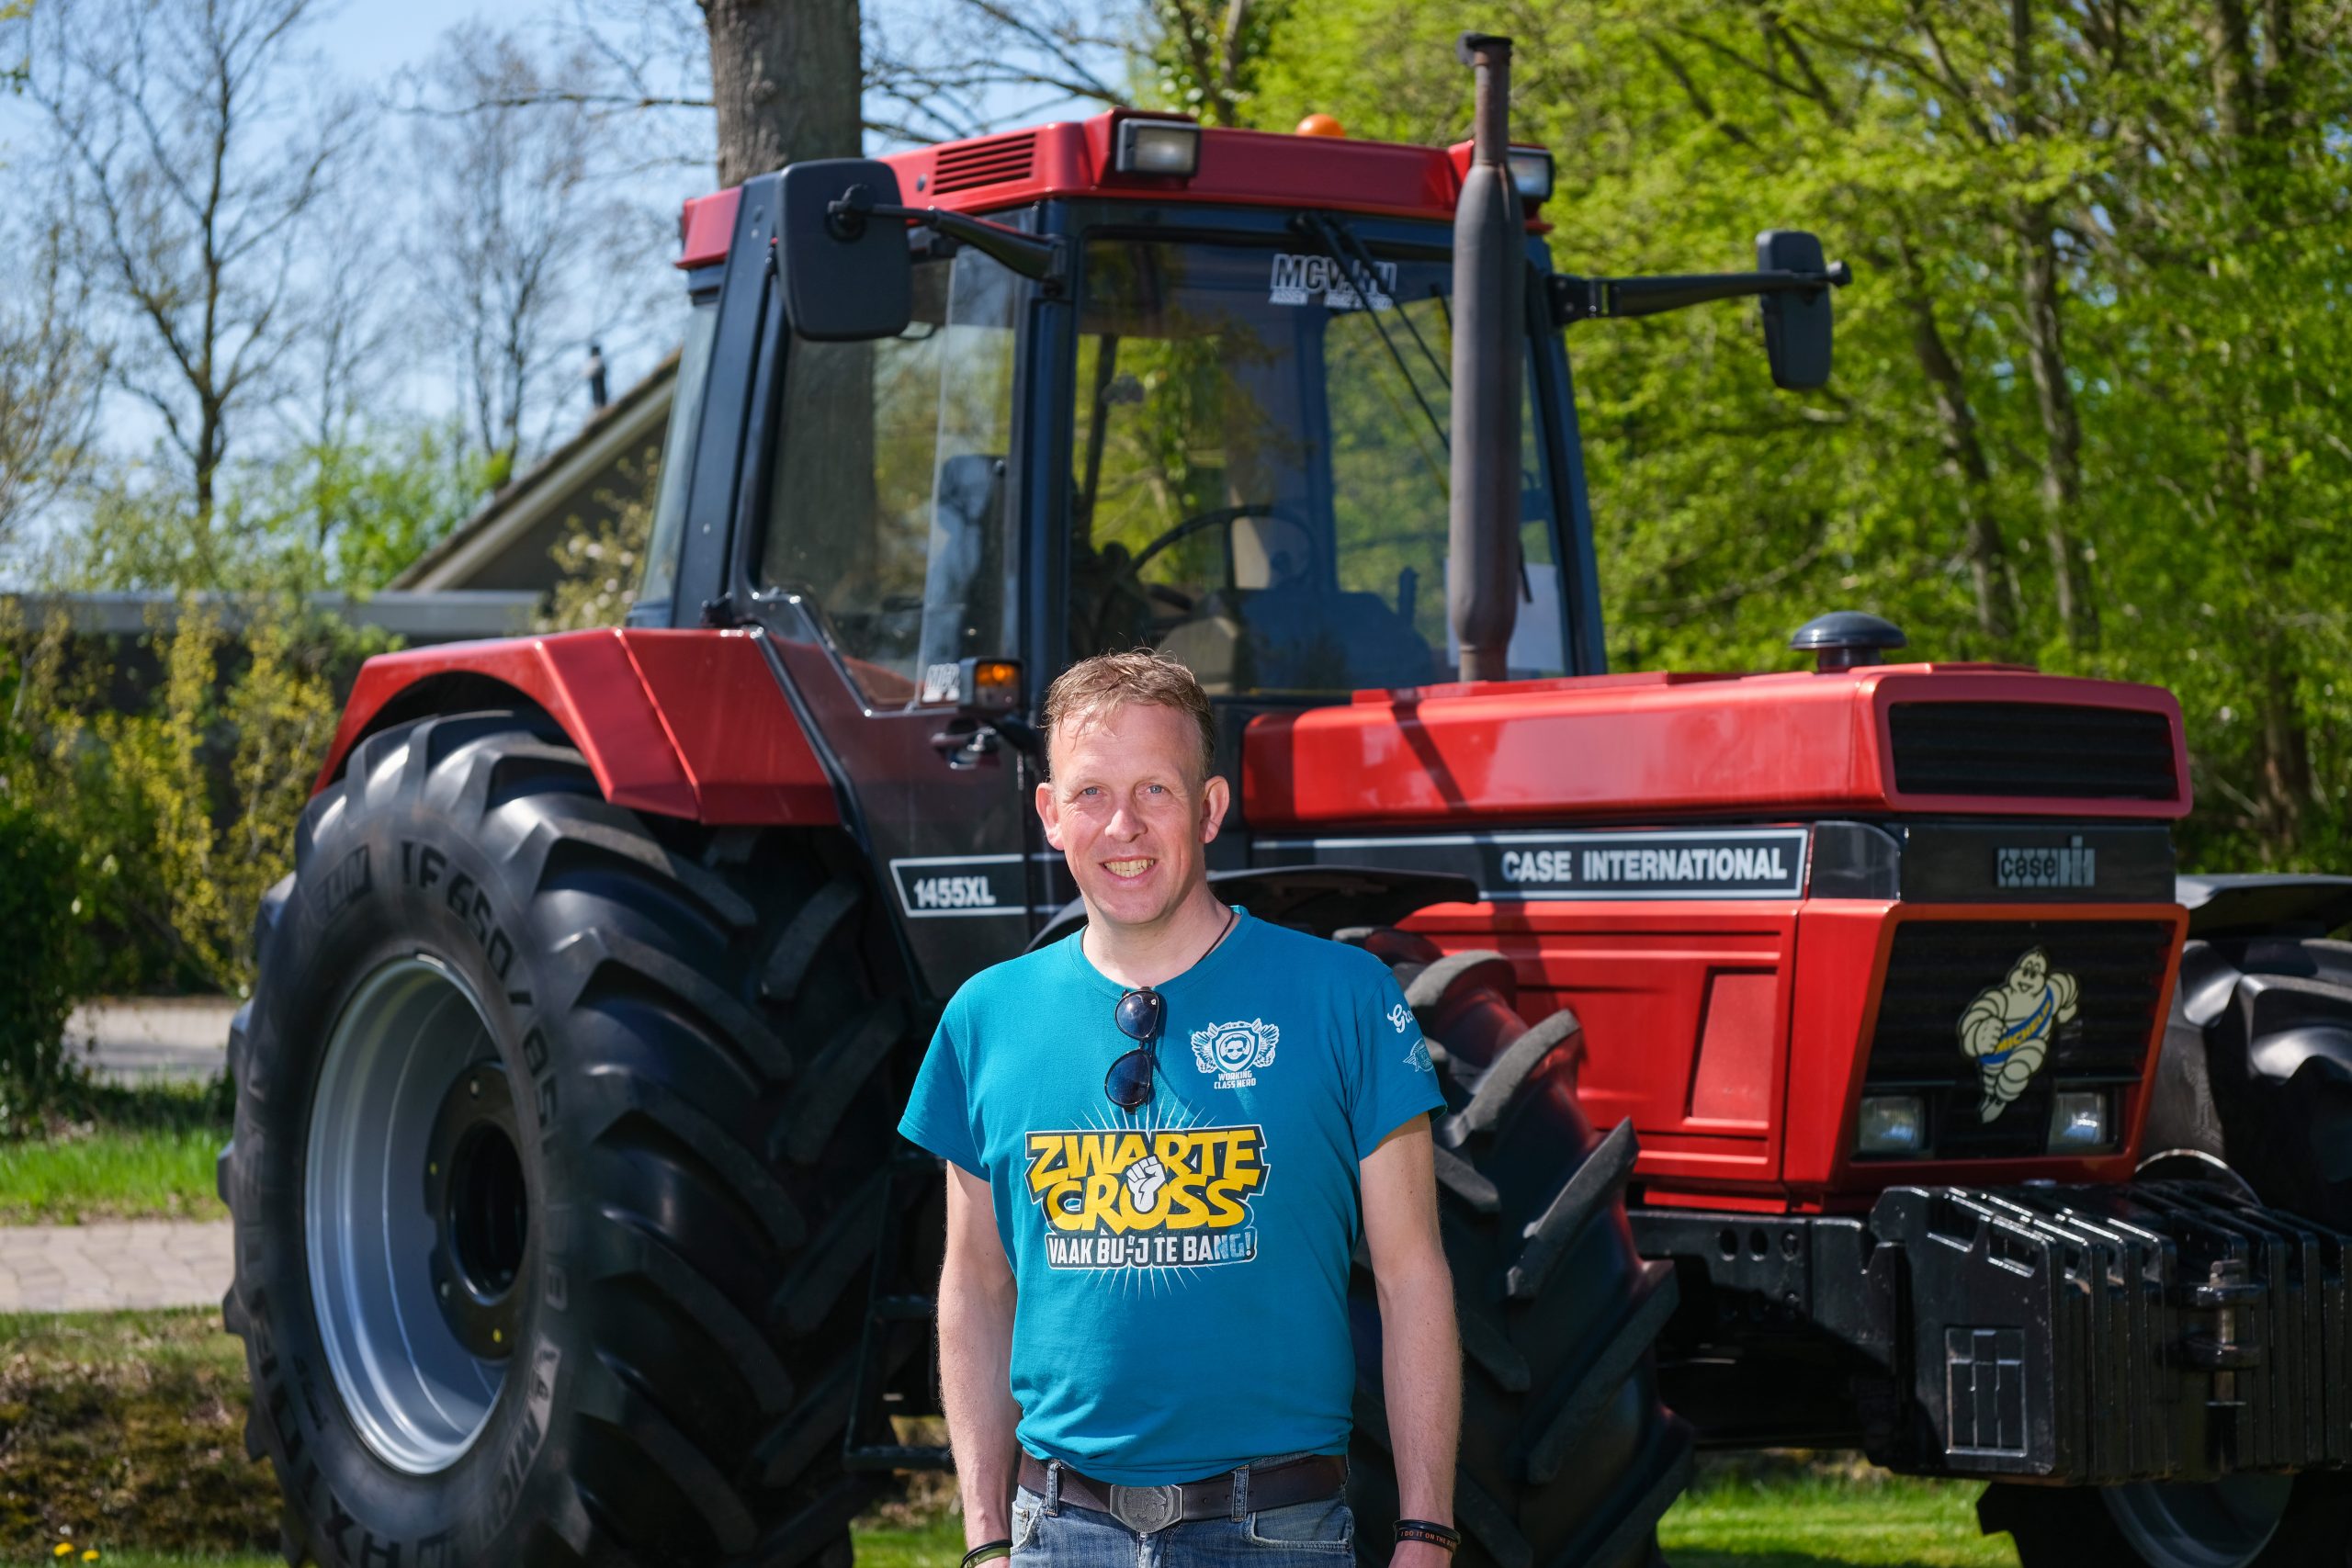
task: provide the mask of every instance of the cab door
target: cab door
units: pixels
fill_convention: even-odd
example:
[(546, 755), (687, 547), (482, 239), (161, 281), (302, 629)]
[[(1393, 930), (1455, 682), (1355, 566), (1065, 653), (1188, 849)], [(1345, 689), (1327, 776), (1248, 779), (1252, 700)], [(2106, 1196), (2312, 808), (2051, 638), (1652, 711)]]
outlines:
[(897, 338), (858, 343), (810, 343), (781, 329), (765, 505), (743, 564), (753, 618), (767, 628), (788, 688), (846, 787), (851, 822), (931, 990), (943, 997), (977, 969), (1020, 953), (1046, 912), (1039, 834), (1030, 799), (1037, 764), (993, 733), (957, 717), (962, 660), (1017, 658), (1020, 557), (1015, 490), (1023, 370), (1017, 326), (1031, 288), (1022, 278), (976, 251), (962, 249), (916, 261), (911, 324)]

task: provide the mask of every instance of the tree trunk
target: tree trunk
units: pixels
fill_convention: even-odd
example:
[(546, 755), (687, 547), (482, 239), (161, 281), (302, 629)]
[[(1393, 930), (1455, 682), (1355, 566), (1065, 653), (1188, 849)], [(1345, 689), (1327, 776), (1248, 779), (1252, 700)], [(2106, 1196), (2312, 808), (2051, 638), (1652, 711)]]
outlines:
[(2059, 296), (2059, 266), (2051, 215), (2045, 204), (2021, 204), (2014, 219), (2024, 254), (2023, 301), (2030, 365), (2044, 439), (2041, 495), (2060, 630), (2070, 647), (2080, 649), (2097, 643), (2096, 615), (2071, 529), (2080, 499), (2082, 433), (2064, 350)]
[(1930, 293), (1906, 244), (1904, 251), (1905, 303), (1912, 319), (1914, 349), (1934, 404), (1945, 456), (1945, 469), (1954, 481), (1980, 630), (1996, 648), (2012, 637), (2018, 619), (2010, 573), (2005, 570), (2002, 534), (1992, 506), (1990, 470), (1962, 370), (1939, 330)]
[[(2052, 212), (2049, 201), (2019, 198), (2013, 202), (2009, 218), (2021, 254), (2021, 293), (2030, 365), (2044, 439), (2041, 497), (2060, 632), (2070, 648), (2080, 651), (2097, 642), (2097, 629), (2085, 574), (2070, 533), (2079, 501), (2082, 434), (2064, 353), (2060, 306), (2060, 276)], [(2047, 130), (2037, 84), (2034, 0), (2010, 0), (2010, 89), (2013, 122), (2021, 143), (2040, 139)]]
[(859, 11), (857, 0), (701, 0), (710, 37), (712, 88), (718, 120), (718, 177), (724, 187), (800, 159), (857, 155), (861, 150)]

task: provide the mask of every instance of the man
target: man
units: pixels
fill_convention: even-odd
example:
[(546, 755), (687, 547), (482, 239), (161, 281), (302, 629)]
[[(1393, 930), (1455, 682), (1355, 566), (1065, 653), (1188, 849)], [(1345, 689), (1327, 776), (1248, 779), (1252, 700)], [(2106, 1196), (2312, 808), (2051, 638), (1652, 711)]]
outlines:
[(1258, 921), (1209, 892), (1204, 856), (1230, 804), (1227, 782), (1211, 774), (1215, 719), (1200, 683), (1175, 660), (1142, 650), (1089, 659), (1056, 680), (1045, 702), (1049, 777), (1035, 793), (1047, 840), (1065, 855), (1089, 913), (1080, 934), (975, 976), (949, 1004), (921, 1073), (900, 1131), (948, 1160), (947, 1248), (939, 1297), (943, 1397), (964, 1501), (968, 1568), (1008, 1554), (1042, 1568), (1177, 1568), (1237, 1555), (1281, 1566), (1343, 1562), (1353, 1546), (1344, 1468), (1355, 1375), (1345, 1294), (1357, 1235), (1368, 1247), (1384, 1326), (1383, 1379), (1399, 1485), (1398, 1568), (1445, 1568), (1461, 1388), (1450, 1279), (1438, 1234), (1430, 1111), (1442, 1105), (1425, 1044), (1385, 965), (1365, 953)]

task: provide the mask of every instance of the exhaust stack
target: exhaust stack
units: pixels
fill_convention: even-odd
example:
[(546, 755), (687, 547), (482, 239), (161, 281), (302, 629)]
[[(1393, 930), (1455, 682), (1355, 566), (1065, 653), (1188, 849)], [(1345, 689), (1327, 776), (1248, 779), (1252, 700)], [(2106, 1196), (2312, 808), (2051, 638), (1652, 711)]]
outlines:
[(1507, 655), (1518, 611), (1521, 379), (1524, 335), (1524, 220), (1522, 205), (1508, 164), (1510, 39), (1464, 31), (1457, 41), (1457, 58), (1476, 70), (1474, 150), (1457, 209), (1454, 234), (1448, 596), (1452, 626), (1459, 647), (1459, 676), (1463, 681), (1507, 679)]

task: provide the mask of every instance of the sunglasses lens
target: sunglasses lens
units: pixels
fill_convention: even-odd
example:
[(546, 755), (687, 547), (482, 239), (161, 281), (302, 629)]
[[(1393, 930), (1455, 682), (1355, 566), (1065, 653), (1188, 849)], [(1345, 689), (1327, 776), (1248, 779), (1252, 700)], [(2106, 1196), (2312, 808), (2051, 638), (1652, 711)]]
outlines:
[(1164, 1000), (1159, 993), (1148, 988), (1127, 992), (1117, 1004), (1114, 1017), (1118, 1029), (1129, 1038), (1148, 1043), (1159, 1034), (1164, 1017)]
[(1105, 1076), (1104, 1091), (1108, 1099), (1120, 1109), (1133, 1111), (1149, 1101), (1152, 1092), (1152, 1055), (1148, 1048), (1139, 1048), (1123, 1054), (1112, 1065)]

